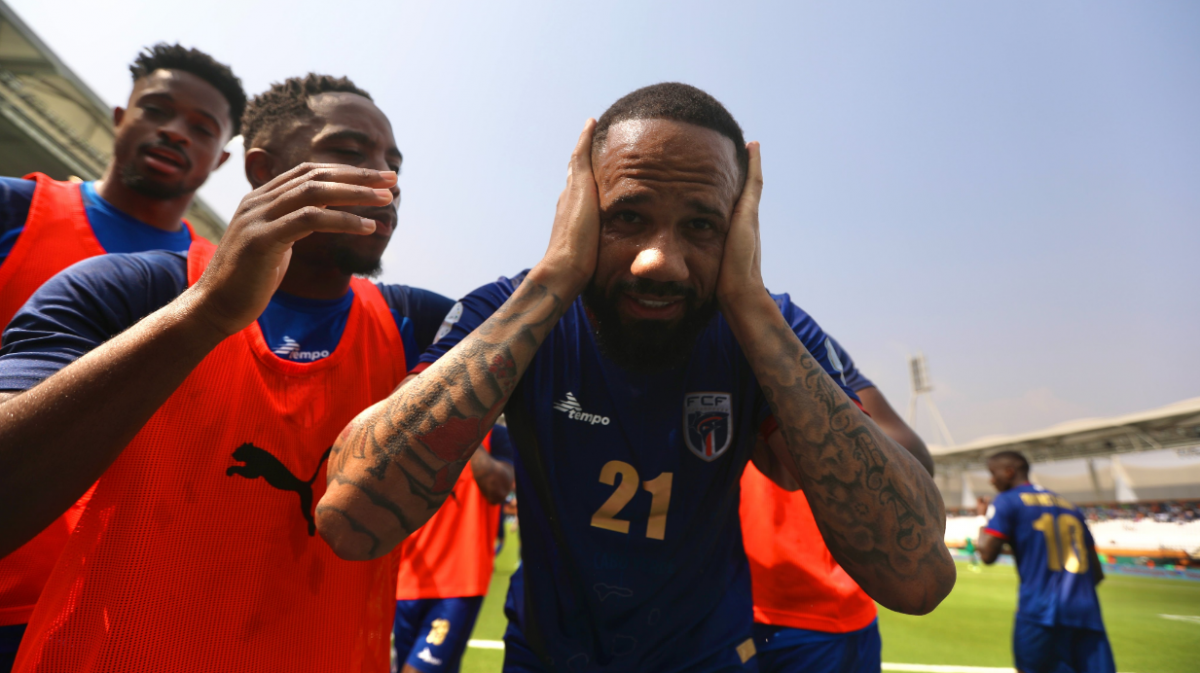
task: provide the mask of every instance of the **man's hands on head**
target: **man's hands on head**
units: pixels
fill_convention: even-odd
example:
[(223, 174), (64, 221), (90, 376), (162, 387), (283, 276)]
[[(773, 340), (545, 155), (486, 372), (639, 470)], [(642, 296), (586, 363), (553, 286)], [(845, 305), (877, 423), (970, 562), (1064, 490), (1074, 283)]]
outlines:
[(595, 273), (599, 247), (600, 225), (598, 193), (592, 166), (592, 141), (596, 123), (594, 119), (588, 119), (568, 163), (567, 184), (558, 200), (550, 242), (543, 258), (528, 275), (546, 285), (565, 301), (571, 301), (582, 292)]
[(761, 272), (761, 244), (759, 220), (759, 208), (763, 185), (760, 146), (758, 142), (748, 142), (747, 147), (749, 155), (748, 169), (742, 193), (735, 208), (729, 230), (726, 236), (716, 294), (721, 310), (727, 317), (732, 312), (745, 305), (742, 300), (748, 297), (761, 297), (766, 291)]
[(314, 232), (326, 232), (368, 235), (375, 231), (375, 221), (327, 207), (348, 206), (382, 206), (393, 200), (389, 188), (396, 184), (397, 173), (342, 165), (305, 163), (289, 170), (244, 197), (218, 249), (204, 274), (192, 290), (195, 310), (222, 335), (227, 336), (241, 330), (260, 316), (285, 275), (294, 243)]
[(944, 509), (935, 484), (916, 458), (890, 438), (851, 402), (802, 343), (766, 290), (762, 279), (758, 211), (762, 188), (761, 159), (757, 143), (748, 143), (749, 170), (726, 237), (716, 295), (722, 312), (747, 357), (780, 428), (766, 441), (778, 460), (755, 462), (777, 474), (781, 465), (804, 490), (825, 541), (835, 559), (876, 601), (899, 612), (923, 614), (933, 609), (952, 589), (956, 570), (944, 542)]

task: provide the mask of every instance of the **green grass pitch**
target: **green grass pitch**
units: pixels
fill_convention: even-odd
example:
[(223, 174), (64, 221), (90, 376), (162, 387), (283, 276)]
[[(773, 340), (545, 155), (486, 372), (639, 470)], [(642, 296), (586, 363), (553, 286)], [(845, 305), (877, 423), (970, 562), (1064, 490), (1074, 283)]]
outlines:
[[(957, 585), (946, 601), (927, 617), (913, 617), (880, 610), (884, 662), (895, 663), (995, 667), (1011, 667), (1011, 633), (1016, 601), (1017, 579), (1013, 566), (986, 567), (978, 574), (960, 564)], [(1200, 582), (1109, 575), (1099, 589), (1104, 617), (1120, 673), (1194, 673), (1200, 670)], [(506, 623), (502, 610), (508, 577), (516, 568), (517, 548), (515, 532), (498, 558), (492, 583), (473, 634), (473, 639), (501, 641)], [(500, 671), (504, 653), (499, 650), (469, 648), (462, 665), (462, 673), (495, 673)], [(1163, 614), (1195, 617), (1191, 621), (1162, 618)]]

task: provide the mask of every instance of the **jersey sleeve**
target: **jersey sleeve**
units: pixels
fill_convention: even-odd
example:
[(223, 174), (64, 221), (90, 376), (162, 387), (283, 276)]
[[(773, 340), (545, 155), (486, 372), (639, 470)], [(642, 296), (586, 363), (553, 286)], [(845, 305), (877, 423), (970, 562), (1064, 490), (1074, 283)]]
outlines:
[(418, 364), (414, 371), (418, 372), (434, 363), (490, 317), (511, 295), (517, 280), (511, 281), (502, 278), (496, 282), (480, 287), (453, 305), (444, 317), (432, 344), (421, 356)]
[(0, 266), (6, 260), (25, 226), (36, 185), (36, 181), (7, 177), (0, 177)]
[(405, 329), (401, 324), (403, 318), (408, 320), (410, 334), (405, 334), (406, 348), (408, 348), (411, 334), (411, 356), (408, 362), (414, 362), (420, 354), (431, 345), (444, 317), (454, 303), (452, 299), (428, 290), (401, 285), (391, 285), (379, 283), (377, 285), (392, 311), (403, 334)]
[(989, 506), (986, 516), (987, 520), (983, 532), (1005, 541), (1011, 541), (1013, 537), (1013, 508), (1012, 499), (1002, 495), (996, 497)]
[(59, 273), (44, 284), (16, 314), (4, 332), (0, 349), (0, 391), (23, 391), (31, 388), (174, 299), (187, 288), (186, 254), (156, 251), (143, 253), (102, 255), (82, 261)]
[[(860, 400), (850, 382), (843, 374), (845, 370), (845, 363), (840, 360), (835, 341), (825, 333), (812, 317), (792, 302), (788, 294), (772, 295), (785, 319), (797, 337), (825, 371), (853, 402), (861, 406)], [(765, 440), (779, 428), (764, 399), (759, 406), (757, 419), (760, 436)]]
[(856, 392), (870, 387), (874, 387), (874, 383), (859, 371), (849, 353), (845, 351), (838, 341), (831, 336), (827, 336), (824, 346), (826, 355), (834, 369), (840, 373), (841, 380), (839, 382)]
[(513, 455), (514, 453), (512, 444), (506, 427), (502, 425), (497, 424), (492, 427), (490, 444), (491, 448), (490, 455), (494, 458), (505, 463), (512, 464), (514, 459)]

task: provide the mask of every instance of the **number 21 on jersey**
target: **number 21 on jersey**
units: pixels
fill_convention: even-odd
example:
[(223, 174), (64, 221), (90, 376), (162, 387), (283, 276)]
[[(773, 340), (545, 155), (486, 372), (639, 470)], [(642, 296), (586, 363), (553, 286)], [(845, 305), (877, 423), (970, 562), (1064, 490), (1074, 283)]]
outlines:
[[(626, 462), (614, 460), (603, 465), (598, 481), (607, 485), (616, 485), (616, 490), (612, 494), (593, 515), (591, 521), (592, 526), (625, 534), (629, 534), (630, 522), (616, 517), (637, 493), (640, 479), (636, 469)], [(647, 523), (646, 536), (651, 539), (664, 540), (673, 480), (673, 473), (665, 472), (656, 477), (640, 485), (653, 496)], [(620, 483), (616, 484), (616, 478), (620, 474)]]

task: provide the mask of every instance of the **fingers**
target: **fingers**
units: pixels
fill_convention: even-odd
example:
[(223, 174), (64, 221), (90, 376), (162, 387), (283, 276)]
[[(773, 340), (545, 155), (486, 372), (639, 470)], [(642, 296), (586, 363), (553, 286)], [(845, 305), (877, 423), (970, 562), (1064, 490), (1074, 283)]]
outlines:
[(742, 194), (739, 200), (738, 210), (743, 210), (743, 201), (746, 208), (752, 208), (753, 212), (757, 212), (762, 193), (763, 185), (760, 144), (756, 141), (747, 143), (747, 149), (749, 156), (748, 166), (746, 179)]
[(574, 176), (591, 175), (592, 167), (591, 162), (592, 144), (596, 123), (595, 119), (589, 118), (586, 122), (571, 156), (568, 176)]
[(314, 232), (343, 233), (361, 235), (367, 235), (373, 233), (376, 227), (376, 221), (342, 211), (325, 209), (314, 206), (307, 206), (283, 216), (276, 221), (273, 238), (284, 244), (289, 245)]
[(308, 207), (345, 206), (381, 206), (392, 202), (393, 195), (388, 189), (336, 182), (309, 180), (299, 180), (292, 188), (279, 192), (265, 212), (270, 219), (282, 217), (289, 213)]
[(378, 188), (389, 188), (396, 183), (397, 175), (392, 171), (382, 171), (339, 164), (302, 163), (281, 174), (257, 190), (265, 194), (271, 194), (278, 191), (288, 189), (306, 180), (327, 181), (361, 185)]

